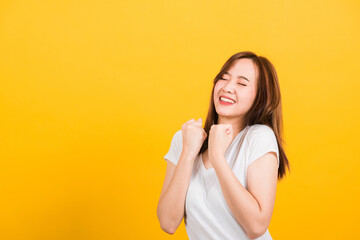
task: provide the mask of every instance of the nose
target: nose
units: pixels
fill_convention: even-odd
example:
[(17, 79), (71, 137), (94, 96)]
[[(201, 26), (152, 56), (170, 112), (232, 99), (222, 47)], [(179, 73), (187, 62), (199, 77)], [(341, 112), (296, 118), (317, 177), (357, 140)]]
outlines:
[(234, 82), (232, 81), (228, 81), (223, 88), (223, 91), (226, 92), (233, 93), (234, 91)]

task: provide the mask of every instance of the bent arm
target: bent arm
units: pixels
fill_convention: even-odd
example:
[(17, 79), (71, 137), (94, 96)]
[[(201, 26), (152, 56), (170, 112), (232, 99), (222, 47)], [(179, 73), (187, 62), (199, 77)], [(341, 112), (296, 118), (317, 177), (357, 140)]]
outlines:
[(184, 216), (186, 194), (189, 186), (195, 157), (191, 154), (186, 151), (182, 151), (178, 164), (173, 166), (175, 169), (171, 175), (170, 173), (168, 177), (170, 182), (167, 187), (165, 186), (166, 182), (165, 178), (164, 188), (161, 194), (157, 208), (157, 216), (159, 220), (161, 228), (166, 232), (170, 234), (173, 234), (181, 223)]
[(228, 205), (236, 219), (246, 232), (251, 239), (257, 238), (261, 236), (265, 233), (270, 222), (275, 200), (277, 177), (277, 161), (275, 153), (268, 153), (263, 156), (250, 165), (248, 171), (248, 190), (241, 184), (225, 160), (219, 161), (214, 167), (221, 186), (224, 197)]

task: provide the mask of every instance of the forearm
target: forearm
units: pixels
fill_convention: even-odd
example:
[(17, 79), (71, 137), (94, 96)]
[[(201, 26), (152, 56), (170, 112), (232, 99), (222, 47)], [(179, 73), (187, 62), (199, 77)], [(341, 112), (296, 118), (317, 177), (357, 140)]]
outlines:
[(215, 161), (216, 163), (214, 166), (217, 176), (219, 180), (223, 195), (231, 211), (241, 226), (242, 226), (249, 236), (253, 236), (257, 232), (261, 225), (261, 210), (258, 202), (249, 191), (245, 188), (241, 184), (227, 163), (224, 156), (223, 159), (219, 161)]
[(188, 153), (186, 152), (182, 152), (180, 158), (176, 167), (171, 181), (167, 189), (162, 197), (159, 201), (158, 207), (157, 209), (158, 217), (161, 222), (166, 224), (166, 229), (171, 229), (168, 231), (174, 232), (180, 224), (184, 216), (185, 197), (189, 186), (195, 157), (193, 154)]

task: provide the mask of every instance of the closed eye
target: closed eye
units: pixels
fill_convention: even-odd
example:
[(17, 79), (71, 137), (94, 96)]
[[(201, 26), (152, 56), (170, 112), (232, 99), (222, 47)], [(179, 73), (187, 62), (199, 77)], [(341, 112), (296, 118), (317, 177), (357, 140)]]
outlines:
[[(239, 85), (246, 86), (246, 85), (239, 83), (238, 82)], [(228, 79), (220, 78), (222, 80), (226, 80)]]

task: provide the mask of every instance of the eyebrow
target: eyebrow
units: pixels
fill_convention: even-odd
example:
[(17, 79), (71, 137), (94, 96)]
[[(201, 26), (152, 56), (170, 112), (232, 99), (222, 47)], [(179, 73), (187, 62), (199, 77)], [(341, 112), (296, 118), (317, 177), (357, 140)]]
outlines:
[[(242, 78), (248, 81), (249, 82), (250, 82), (247, 78), (241, 75), (237, 76), (238, 79), (241, 79)], [(225, 74), (227, 74), (231, 76), (232, 75), (228, 72), (225, 72)]]

